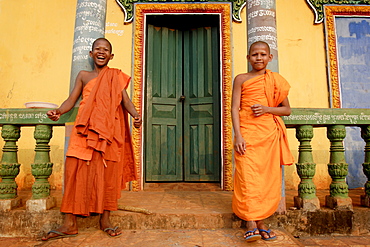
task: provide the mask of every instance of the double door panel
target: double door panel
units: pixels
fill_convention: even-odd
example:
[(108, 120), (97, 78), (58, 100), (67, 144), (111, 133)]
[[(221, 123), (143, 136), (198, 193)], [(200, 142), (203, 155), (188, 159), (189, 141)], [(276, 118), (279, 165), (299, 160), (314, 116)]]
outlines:
[(217, 27), (201, 27), (189, 30), (180, 30), (148, 25), (147, 34), (146, 59), (146, 107), (145, 162), (146, 182), (163, 181), (220, 181), (220, 140), (219, 109), (220, 105), (219, 92), (219, 55), (218, 32)]

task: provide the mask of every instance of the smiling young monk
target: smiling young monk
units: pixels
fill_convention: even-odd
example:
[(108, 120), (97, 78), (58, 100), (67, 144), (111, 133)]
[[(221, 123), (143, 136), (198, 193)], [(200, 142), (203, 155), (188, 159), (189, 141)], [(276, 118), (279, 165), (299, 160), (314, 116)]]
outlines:
[(122, 233), (120, 229), (111, 225), (109, 212), (117, 210), (118, 200), (126, 182), (135, 180), (136, 176), (127, 113), (134, 117), (134, 126), (138, 129), (141, 125), (141, 118), (128, 96), (126, 90), (130, 81), (130, 77), (119, 70), (107, 67), (108, 63), (113, 58), (112, 47), (109, 41), (101, 37), (94, 41), (90, 55), (94, 63), (94, 71), (80, 71), (76, 79), (75, 85), (70, 95), (58, 109), (48, 111), (47, 116), (56, 122), (61, 115), (71, 110), (82, 93), (82, 99), (71, 135), (65, 164), (65, 187), (60, 211), (64, 213), (64, 222), (58, 229), (48, 232), (41, 240), (45, 240), (75, 236), (78, 232), (76, 215), (88, 216), (92, 213), (100, 214), (100, 228), (110, 236), (117, 236)]
[(291, 111), (288, 99), (288, 94), (290, 86), (286, 80), (278, 74), (266, 69), (267, 65), (272, 59), (269, 46), (266, 42), (259, 41), (251, 45), (247, 58), (252, 67), (250, 72), (237, 75), (234, 80), (232, 102), (232, 116), (235, 139), (234, 143), (235, 159), (234, 191), (232, 205), (234, 213), (239, 217), (247, 222), (247, 230), (244, 237), (247, 241), (255, 241), (259, 239), (268, 240), (276, 240), (276, 234), (267, 228), (263, 221), (274, 213), (278, 207), (281, 197), (282, 165), (291, 165), (294, 161), (288, 146), (285, 126), (280, 116), (290, 115)]

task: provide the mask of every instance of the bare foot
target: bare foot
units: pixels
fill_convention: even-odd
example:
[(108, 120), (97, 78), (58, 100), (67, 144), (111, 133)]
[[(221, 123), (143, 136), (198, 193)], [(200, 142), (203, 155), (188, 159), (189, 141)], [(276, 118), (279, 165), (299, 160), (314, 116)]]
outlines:
[(65, 214), (64, 219), (62, 226), (61, 226), (55, 230), (52, 230), (42, 237), (41, 240), (46, 241), (50, 239), (62, 238), (75, 236), (78, 234), (78, 230), (77, 225), (76, 216), (72, 214)]
[(117, 227), (112, 227), (112, 225), (109, 218), (110, 216), (110, 211), (105, 210), (101, 216), (100, 219), (100, 229), (107, 233), (109, 236), (114, 237), (122, 234), (122, 230)]
[(247, 221), (246, 224), (247, 231), (246, 232), (244, 235), (244, 238), (248, 241), (255, 241), (261, 239), (261, 236), (257, 227), (257, 225), (255, 221)]
[(275, 240), (276, 238), (276, 234), (274, 232), (267, 228), (263, 221), (264, 220), (259, 220), (261, 221), (256, 221), (257, 225), (258, 230), (259, 228), (260, 235), (261, 235), (263, 240)]

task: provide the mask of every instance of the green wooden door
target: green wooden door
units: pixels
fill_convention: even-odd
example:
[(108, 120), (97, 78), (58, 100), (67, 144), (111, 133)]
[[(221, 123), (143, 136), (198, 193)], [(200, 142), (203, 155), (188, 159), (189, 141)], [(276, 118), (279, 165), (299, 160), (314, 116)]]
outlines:
[(219, 100), (219, 51), (217, 27), (208, 28), (202, 27), (200, 28), (184, 31), (184, 67), (183, 88), (184, 94), (187, 98), (184, 102), (184, 153), (185, 181), (218, 181), (220, 176), (220, 162), (219, 158), (220, 134), (219, 117), (220, 119)]
[(170, 182), (183, 181), (220, 181), (220, 127), (219, 123), (220, 113), (219, 87), (220, 83), (219, 72), (219, 55), (218, 32), (217, 27), (208, 28), (204, 27), (188, 30), (171, 29), (166, 27), (157, 27), (153, 25), (147, 25), (146, 62), (146, 101), (145, 148), (145, 173), (147, 182), (164, 181)]

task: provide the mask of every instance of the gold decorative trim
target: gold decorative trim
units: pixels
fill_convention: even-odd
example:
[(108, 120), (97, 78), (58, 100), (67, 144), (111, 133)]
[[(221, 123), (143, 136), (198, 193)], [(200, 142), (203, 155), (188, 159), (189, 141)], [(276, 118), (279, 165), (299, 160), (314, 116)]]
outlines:
[(338, 59), (337, 56), (337, 45), (335, 25), (335, 16), (370, 16), (370, 6), (350, 6), (342, 5), (340, 6), (325, 6), (325, 23), (327, 36), (328, 54), (329, 73), (331, 92), (331, 103), (333, 108), (341, 108), (339, 81)]
[[(232, 78), (231, 63), (232, 59), (231, 54), (231, 4), (223, 3), (206, 3), (172, 4), (168, 3), (164, 4), (135, 4), (134, 31), (134, 76), (134, 89), (133, 102), (142, 116), (143, 110), (143, 105), (144, 61), (144, 44), (145, 14), (155, 14), (172, 13), (176, 14), (183, 13), (211, 13), (220, 14), (221, 22), (221, 39), (222, 51), (221, 58), (222, 80), (222, 137), (223, 142), (222, 144), (223, 190), (232, 190), (233, 186), (232, 179), (232, 131), (231, 108)], [(132, 183), (132, 190), (143, 190), (141, 178), (142, 171), (143, 144), (142, 140), (143, 134), (143, 127), (139, 129), (133, 129), (132, 135), (134, 146), (134, 152), (139, 180)]]

